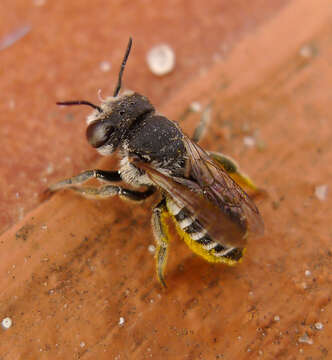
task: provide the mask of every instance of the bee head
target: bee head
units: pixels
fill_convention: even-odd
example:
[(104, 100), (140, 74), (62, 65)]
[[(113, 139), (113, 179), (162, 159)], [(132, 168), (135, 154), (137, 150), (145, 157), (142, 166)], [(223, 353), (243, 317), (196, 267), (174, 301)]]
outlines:
[(133, 124), (141, 119), (149, 113), (154, 111), (153, 107), (146, 97), (134, 92), (126, 92), (121, 95), (119, 93), (121, 88), (122, 76), (132, 45), (132, 39), (130, 38), (124, 58), (119, 72), (118, 81), (114, 91), (113, 97), (108, 98), (102, 102), (101, 107), (90, 102), (82, 100), (74, 101), (58, 102), (57, 105), (87, 105), (96, 109), (88, 118), (88, 125), (86, 133), (88, 142), (102, 154), (107, 155), (115, 151), (119, 145), (125, 138), (126, 134)]
[(99, 111), (98, 109), (88, 117), (88, 125), (86, 133), (88, 142), (101, 153), (106, 155), (112, 153), (126, 137), (126, 135), (134, 123), (138, 122), (142, 119), (149, 113), (153, 112), (154, 108), (147, 98), (137, 93), (131, 92), (126, 92), (123, 95), (106, 99), (101, 106)]

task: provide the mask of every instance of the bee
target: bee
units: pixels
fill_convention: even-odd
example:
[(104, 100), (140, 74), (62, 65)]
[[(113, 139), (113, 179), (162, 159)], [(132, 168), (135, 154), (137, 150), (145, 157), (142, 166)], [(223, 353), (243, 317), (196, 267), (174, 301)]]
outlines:
[[(176, 230), (192, 251), (211, 263), (224, 263), (228, 265), (234, 265), (241, 261), (245, 250), (246, 241), (249, 234), (263, 234), (263, 220), (255, 204), (242, 188), (258, 190), (252, 181), (239, 171), (238, 167), (232, 159), (222, 154), (206, 151), (197, 144), (199, 137), (196, 132), (193, 140), (185, 135), (177, 124), (163, 116), (157, 115), (153, 106), (145, 96), (128, 90), (119, 96), (123, 73), (132, 45), (132, 39), (130, 38), (120, 70), (113, 96), (102, 100), (100, 107), (85, 100), (58, 102), (57, 105), (87, 105), (93, 108), (93, 112), (87, 119), (88, 124), (86, 134), (88, 142), (104, 157), (117, 152), (121, 158), (119, 170), (87, 170), (80, 174), (51, 185), (48, 190), (54, 192), (64, 188), (68, 188), (88, 198), (108, 198), (116, 195), (134, 201), (143, 201), (155, 193), (159, 193), (159, 201), (153, 209), (152, 218), (152, 225), (156, 246), (156, 267), (157, 277), (161, 284), (166, 287), (164, 276), (170, 238), (169, 219), (173, 220)], [(103, 183), (98, 187), (80, 186), (92, 177)], [(113, 184), (121, 182), (130, 185), (132, 189)]]

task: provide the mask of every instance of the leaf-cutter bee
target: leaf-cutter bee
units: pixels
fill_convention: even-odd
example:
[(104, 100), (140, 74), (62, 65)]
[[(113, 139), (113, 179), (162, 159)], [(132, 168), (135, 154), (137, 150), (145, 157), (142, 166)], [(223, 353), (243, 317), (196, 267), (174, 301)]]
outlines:
[[(233, 160), (222, 154), (204, 151), (197, 143), (198, 135), (193, 139), (187, 138), (177, 124), (163, 116), (156, 114), (153, 106), (147, 98), (135, 92), (125, 92), (120, 96), (122, 76), (131, 48), (132, 42), (130, 38), (119, 74), (118, 81), (113, 96), (103, 100), (99, 107), (87, 101), (70, 101), (56, 103), (60, 105), (89, 105), (95, 109), (88, 119), (88, 124), (86, 133), (88, 142), (102, 155), (107, 156), (117, 151), (121, 158), (119, 171), (88, 170), (78, 175), (59, 182), (49, 187), (49, 191), (53, 192), (64, 188), (69, 188), (88, 198), (107, 198), (115, 195), (135, 201), (142, 201), (158, 191), (160, 195), (160, 201), (153, 209), (152, 226), (156, 244), (156, 264), (157, 276), (161, 284), (165, 287), (164, 274), (170, 237), (167, 218), (171, 218), (174, 222), (177, 231), (192, 251), (210, 262), (234, 265), (240, 261), (244, 253), (248, 234), (261, 234), (263, 230), (263, 222), (257, 207), (241, 187), (256, 190), (255, 186), (250, 179), (241, 173)], [(93, 177), (106, 184), (97, 187), (81, 187), (80, 185)], [(134, 190), (110, 183), (122, 182), (133, 186)]]

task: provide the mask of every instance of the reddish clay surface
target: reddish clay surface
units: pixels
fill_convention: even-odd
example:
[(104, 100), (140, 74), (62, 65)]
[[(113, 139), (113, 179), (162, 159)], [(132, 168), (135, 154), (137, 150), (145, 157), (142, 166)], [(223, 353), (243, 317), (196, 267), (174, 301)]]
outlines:
[[(330, 193), (321, 201), (315, 195), (315, 187), (329, 183), (332, 174), (331, 125), (329, 110), (332, 75), (331, 25), (332, 9), (328, 0), (309, 1), (275, 1), (267, 7), (262, 1), (219, 2), (191, 2), (187, 10), (182, 3), (118, 3), (81, 1), (79, 5), (50, 1), (39, 7), (32, 2), (1, 2), (0, 34), (7, 34), (27, 23), (32, 27), (27, 36), (1, 52), (1, 121), (2, 156), (0, 162), (1, 182), (0, 295), (0, 318), (11, 317), (14, 325), (8, 330), (1, 329), (0, 356), (4, 359), (74, 359), (327, 359), (331, 358), (331, 263), (332, 259)], [(222, 150), (237, 159), (241, 165), (269, 194), (258, 202), (266, 224), (265, 237), (249, 243), (246, 257), (242, 264), (233, 268), (211, 265), (192, 254), (178, 237), (172, 242), (166, 277), (170, 288), (163, 290), (155, 279), (153, 255), (146, 249), (153, 241), (150, 225), (152, 199), (139, 206), (116, 198), (107, 201), (89, 201), (69, 192), (62, 192), (36, 207), (38, 194), (49, 183), (87, 168), (116, 166), (116, 160), (99, 160), (84, 139), (84, 108), (59, 110), (53, 105), (56, 100), (83, 98), (96, 102), (98, 87), (106, 94), (111, 92), (120, 60), (129, 34), (134, 35), (135, 45), (125, 76), (125, 86), (147, 94), (163, 113), (174, 119), (179, 119), (193, 100), (213, 104), (213, 122), (203, 144), (208, 149)], [(177, 53), (177, 67), (169, 77), (159, 79), (150, 74), (144, 62), (145, 52), (157, 42), (168, 42)], [(186, 117), (180, 124), (190, 134), (198, 120), (198, 115)], [(112, 63), (111, 72), (103, 74), (98, 64), (106, 59)], [(250, 148), (244, 144), (247, 137), (254, 138), (256, 145)]]

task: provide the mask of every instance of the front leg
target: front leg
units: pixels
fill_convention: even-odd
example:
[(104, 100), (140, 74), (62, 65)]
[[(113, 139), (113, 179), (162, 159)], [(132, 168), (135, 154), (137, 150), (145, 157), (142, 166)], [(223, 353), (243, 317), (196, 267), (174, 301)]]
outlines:
[(127, 200), (136, 201), (142, 201), (149, 197), (155, 192), (155, 188), (151, 186), (144, 191), (139, 191), (127, 189), (119, 186), (105, 185), (106, 186), (94, 187), (80, 187), (70, 186), (69, 189), (79, 193), (83, 196), (87, 198), (94, 199), (103, 199), (118, 195), (123, 198)]
[(106, 182), (118, 182), (122, 181), (119, 171), (107, 171), (95, 169), (96, 170), (88, 170), (83, 172), (78, 175), (58, 182), (52, 185), (47, 189), (52, 192), (65, 188), (71, 187), (73, 185), (80, 185), (89, 180), (95, 178), (101, 181)]

